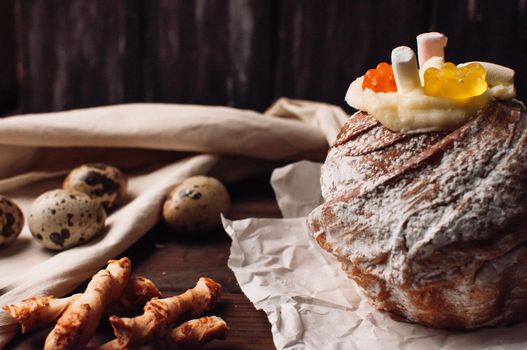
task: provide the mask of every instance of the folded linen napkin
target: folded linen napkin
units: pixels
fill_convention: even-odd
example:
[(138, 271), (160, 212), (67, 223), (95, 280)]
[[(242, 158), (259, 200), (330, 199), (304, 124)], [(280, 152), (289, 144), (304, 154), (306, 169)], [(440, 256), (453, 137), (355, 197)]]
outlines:
[[(118, 255), (140, 238), (159, 220), (162, 202), (168, 191), (184, 178), (198, 174), (211, 174), (225, 181), (240, 179), (256, 172), (269, 171), (278, 164), (302, 159), (321, 160), (347, 116), (340, 108), (326, 104), (286, 99), (280, 99), (263, 114), (252, 111), (223, 107), (164, 104), (129, 104), (42, 114), (15, 116), (0, 120), (0, 194), (10, 197), (27, 213), (33, 200), (44, 191), (60, 187), (64, 175), (73, 167), (88, 162), (105, 162), (121, 168), (129, 175), (128, 201), (122, 207), (109, 216), (105, 232), (92, 241), (62, 252), (51, 252), (32, 240), (27, 225), (16, 242), (9, 246), (0, 248), (0, 307), (34, 295), (49, 294), (62, 297), (92, 275), (108, 260)], [(3, 310), (0, 314), (0, 349), (4, 347), (17, 332), (16, 322)]]

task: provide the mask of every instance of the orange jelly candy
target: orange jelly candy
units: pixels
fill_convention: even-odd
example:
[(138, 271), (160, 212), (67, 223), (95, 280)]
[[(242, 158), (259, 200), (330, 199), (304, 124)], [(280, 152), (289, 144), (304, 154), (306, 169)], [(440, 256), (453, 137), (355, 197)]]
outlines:
[(368, 88), (377, 93), (380, 92), (397, 92), (397, 88), (392, 68), (393, 67), (385, 62), (380, 62), (375, 69), (369, 69), (364, 76), (362, 87), (363, 91)]

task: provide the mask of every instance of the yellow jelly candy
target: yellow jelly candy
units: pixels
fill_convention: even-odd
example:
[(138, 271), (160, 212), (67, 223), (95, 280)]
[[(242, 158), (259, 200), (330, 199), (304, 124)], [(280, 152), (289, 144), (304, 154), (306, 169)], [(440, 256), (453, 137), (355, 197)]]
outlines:
[(452, 63), (446, 63), (441, 69), (433, 68), (427, 69), (424, 74), (424, 91), (426, 95), (441, 97), (459, 100), (481, 95), (486, 91), (488, 86), (485, 77), (486, 72), (482, 65), (478, 63), (472, 63), (462, 67), (457, 67)]

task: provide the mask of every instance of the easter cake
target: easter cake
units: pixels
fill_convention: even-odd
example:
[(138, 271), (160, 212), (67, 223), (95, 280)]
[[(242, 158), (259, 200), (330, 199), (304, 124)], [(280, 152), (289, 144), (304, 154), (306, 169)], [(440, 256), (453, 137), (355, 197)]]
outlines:
[(392, 51), (392, 64), (383, 63), (352, 82), (346, 95), (346, 101), (358, 110), (343, 127), (329, 152), (321, 172), (321, 186), (324, 202), (308, 216), (308, 227), (319, 245), (337, 257), (348, 277), (354, 280), (373, 306), (402, 320), (440, 328), (461, 329), (505, 325), (527, 318), (527, 170), (527, 119), (525, 106), (515, 98), (514, 70), (496, 64), (481, 62), (459, 64), (445, 63), (444, 52), (446, 37), (438, 32), (418, 35), (419, 69), (414, 51), (408, 47), (398, 47)]

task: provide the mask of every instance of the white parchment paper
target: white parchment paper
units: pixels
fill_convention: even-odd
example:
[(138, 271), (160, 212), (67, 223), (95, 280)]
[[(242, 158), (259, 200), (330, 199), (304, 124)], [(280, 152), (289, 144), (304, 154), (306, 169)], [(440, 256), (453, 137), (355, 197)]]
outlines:
[(488, 329), (466, 332), (457, 332), (437, 330), (393, 320), (386, 314), (373, 309), (362, 299), (353, 282), (346, 277), (335, 258), (321, 249), (309, 236), (304, 217), (321, 202), (319, 180), (321, 164), (303, 161), (275, 170), (271, 179), (284, 219), (248, 219), (237, 221), (224, 220), (224, 227), (232, 239), (229, 267), (233, 270), (243, 291), (256, 307), (265, 311), (272, 326), (273, 339), (277, 349), (333, 349), (337, 350), (364, 349), (502, 349), (527, 349), (527, 322), (510, 327)]

